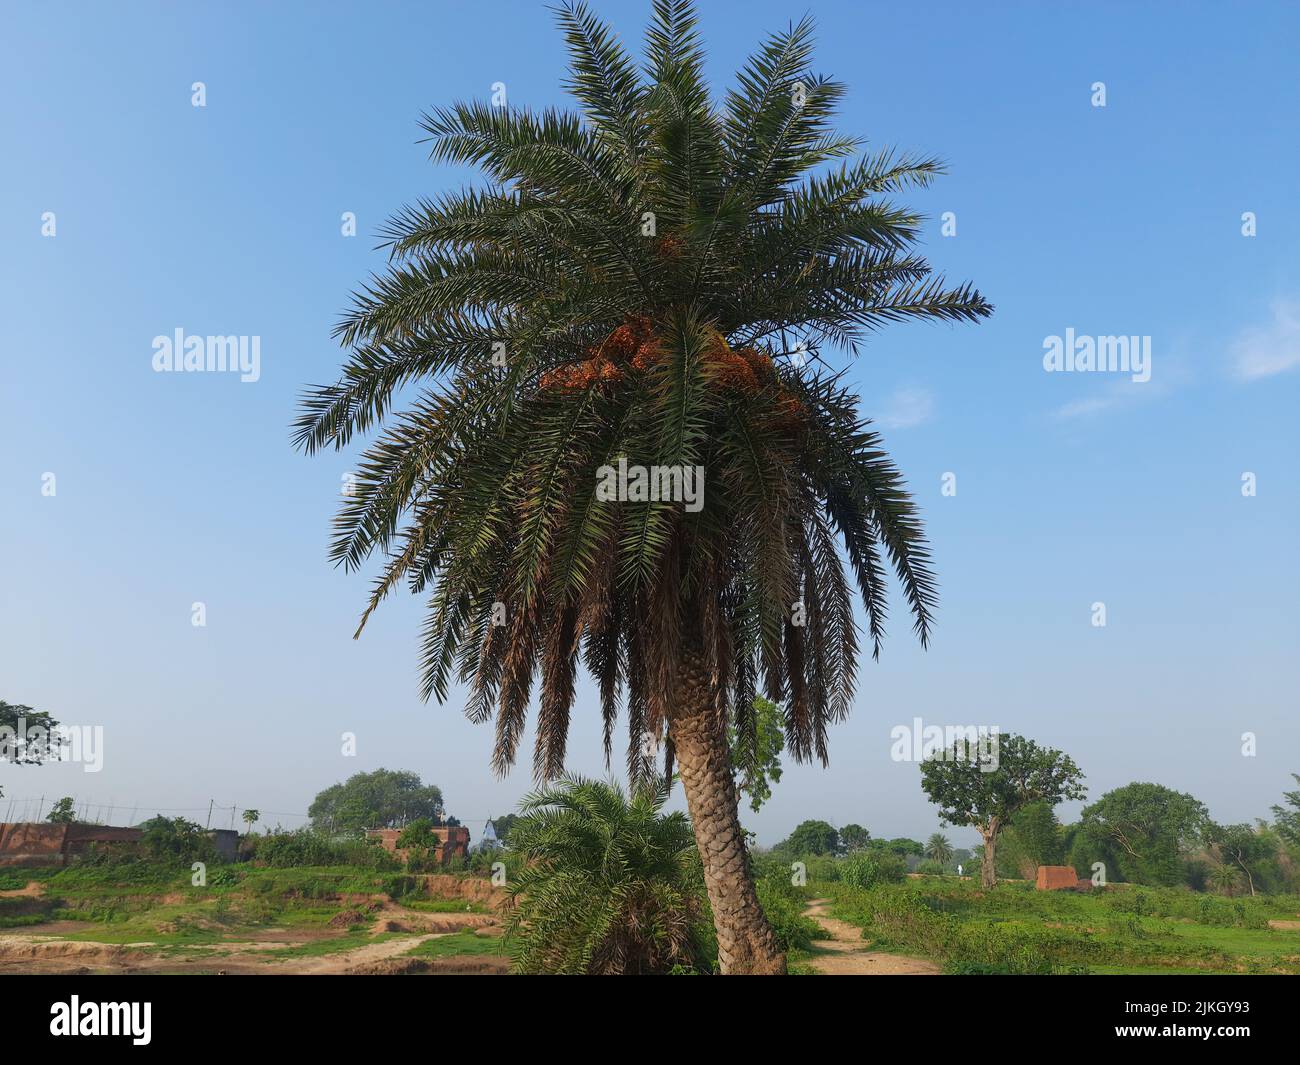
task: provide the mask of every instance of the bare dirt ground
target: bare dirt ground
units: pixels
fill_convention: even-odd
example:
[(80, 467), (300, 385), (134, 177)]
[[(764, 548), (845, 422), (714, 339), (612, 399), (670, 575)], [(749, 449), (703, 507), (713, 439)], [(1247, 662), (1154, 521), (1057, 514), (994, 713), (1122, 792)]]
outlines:
[(24, 888), (7, 890), (0, 891), (0, 897), (12, 898), (17, 897), (40, 897), (43, 893), (43, 885), (38, 881), (29, 881)]
[(499, 923), (490, 915), (471, 913), (426, 913), (409, 910), (388, 900), (366, 919), (372, 920), (371, 934), (408, 933), (332, 953), (280, 958), (267, 957), (269, 952), (324, 940), (343, 934), (342, 930), (263, 929), (244, 940), (234, 940), (170, 954), (152, 941), (120, 945), (63, 939), (60, 934), (86, 931), (84, 922), (60, 922), (34, 926), (19, 933), (0, 933), (0, 973), (124, 974), (147, 973), (254, 975), (505, 974), (509, 959), (495, 955), (434, 958), (405, 958), (406, 953), (428, 940), (469, 930), (485, 935), (499, 932)]
[(863, 939), (861, 929), (842, 920), (828, 916), (829, 900), (817, 899), (811, 901), (805, 912), (826, 930), (828, 939), (818, 941), (819, 952), (808, 963), (818, 973), (828, 975), (938, 975), (941, 971), (937, 965), (924, 959), (868, 950), (869, 942)]

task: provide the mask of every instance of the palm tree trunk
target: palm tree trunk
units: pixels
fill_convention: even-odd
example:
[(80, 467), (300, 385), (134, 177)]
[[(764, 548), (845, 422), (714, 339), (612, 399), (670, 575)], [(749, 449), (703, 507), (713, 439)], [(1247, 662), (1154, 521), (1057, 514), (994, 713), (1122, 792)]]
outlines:
[(724, 724), (717, 710), (701, 654), (684, 652), (679, 695), (669, 713), (668, 730), (672, 741), (703, 866), (705, 882), (717, 933), (720, 969), (723, 974), (785, 974), (786, 962), (759, 903), (748, 864), (748, 858), (737, 810), (737, 794), (731, 768)]

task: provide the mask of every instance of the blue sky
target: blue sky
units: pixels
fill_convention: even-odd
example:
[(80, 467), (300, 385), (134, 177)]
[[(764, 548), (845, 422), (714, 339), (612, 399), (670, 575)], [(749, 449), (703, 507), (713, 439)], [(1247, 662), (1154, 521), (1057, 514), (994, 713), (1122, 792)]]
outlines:
[[(944, 596), (935, 643), (922, 653), (899, 613), (880, 664), (863, 664), (854, 716), (834, 730), (831, 767), (789, 767), (770, 804), (745, 822), (768, 844), (808, 817), (865, 824), (875, 835), (925, 835), (939, 827), (914, 765), (890, 760), (890, 728), (912, 722), (996, 724), (1069, 751), (1087, 774), (1091, 797), (1137, 779), (1195, 793), (1221, 822), (1264, 817), (1300, 766), (1300, 565), (1297, 561), (1300, 362), (1297, 10), (1292, 4), (902, 5), (749, 1), (705, 3), (702, 22), (719, 91), (762, 35), (811, 9), (819, 24), (818, 68), (848, 83), (842, 130), (946, 159), (951, 174), (910, 201), (928, 214), (924, 250), (949, 278), (974, 281), (998, 308), (981, 326), (900, 325), (879, 333), (850, 371), (925, 510)], [(369, 579), (331, 569), (325, 547), (347, 455), (304, 457), (290, 449), (288, 428), (301, 387), (331, 380), (342, 357), (329, 333), (351, 290), (384, 262), (373, 233), (402, 204), (472, 179), (426, 161), (416, 123), (420, 111), (506, 84), (512, 104), (561, 103), (562, 42), (542, 4), (7, 4), (1, 43), (0, 306), (5, 334), (0, 453), (0, 697), (105, 730), (104, 769), (0, 767), (0, 818), (23, 814), (23, 799), (71, 794), (123, 821), (162, 809), (258, 806), (271, 823), (298, 824), (315, 792), (361, 769), (409, 767), (444, 789), (450, 811), (470, 824), (508, 810), (532, 782), (527, 764), (499, 782), (488, 771), (491, 731), (417, 697), (418, 602), (395, 601), (351, 640)], [(152, 338), (174, 332), (260, 336), (261, 378), (152, 372)], [(1152, 378), (1043, 372), (1043, 339), (1065, 333), (1151, 336)], [(601, 775), (598, 717), (584, 692), (571, 736), (571, 769)], [(596, 4), (635, 47), (649, 3)], [(340, 236), (344, 211), (356, 212), (359, 237)], [(357, 756), (340, 756), (342, 732), (357, 734)], [(206, 83), (207, 107), (190, 106), (193, 82)], [(940, 235), (945, 211), (956, 213), (957, 236)], [(1242, 757), (1242, 733), (1257, 735), (1257, 755)], [(1242, 236), (1242, 212), (1255, 213), (1257, 236)], [(207, 626), (191, 625), (193, 602), (206, 604)], [(1107, 626), (1092, 625), (1092, 603), (1106, 603)], [(1106, 107), (1092, 107), (1093, 83), (1106, 83)], [(1257, 495), (1242, 496), (1244, 472), (1257, 475)], [(939, 491), (946, 472), (956, 473), (957, 495)]]

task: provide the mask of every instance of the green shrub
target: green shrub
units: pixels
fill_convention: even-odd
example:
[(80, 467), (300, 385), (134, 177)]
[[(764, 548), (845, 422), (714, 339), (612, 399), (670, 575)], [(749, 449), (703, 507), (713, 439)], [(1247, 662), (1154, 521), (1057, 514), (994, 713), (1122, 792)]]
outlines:
[(680, 813), (663, 814), (667, 791), (639, 791), (628, 798), (616, 785), (566, 777), (528, 796), (520, 806), (520, 818), (511, 829), (509, 847), (521, 861), (517, 875), (510, 882), (510, 913), (505, 936), (516, 970), (525, 973), (587, 974), (664, 974), (676, 967), (703, 968), (716, 953), (704, 904), (702, 871), (689, 821)]
[(286, 868), (306, 866), (334, 866), (343, 865), (375, 871), (396, 871), (401, 867), (397, 859), (382, 848), (362, 841), (347, 839), (334, 839), (307, 829), (281, 833), (259, 838), (255, 857), (259, 863), (275, 868)]
[(203, 827), (182, 817), (169, 818), (160, 815), (142, 823), (141, 851), (148, 857), (158, 861), (187, 864), (197, 861), (212, 863), (220, 860), (214, 844)]
[[(820, 855), (808, 855), (801, 859), (805, 865), (808, 880), (836, 882), (840, 880), (843, 862), (828, 856)], [(789, 863), (785, 864), (785, 873), (787, 881), (791, 873)]]
[(0, 891), (19, 890), (23, 889), (26, 885), (27, 879), (26, 875), (18, 873), (0, 871)]
[(873, 851), (854, 854), (841, 863), (841, 875), (844, 882), (861, 889), (869, 889), (883, 884), (898, 883), (904, 880), (906, 873), (906, 862), (902, 857), (883, 851)]
[(760, 878), (756, 883), (758, 898), (770, 925), (782, 950), (787, 952), (793, 949), (811, 950), (813, 938), (823, 932), (818, 923), (805, 915), (806, 901), (802, 892), (791, 884), (788, 875), (779, 874)]
[(208, 875), (207, 882), (209, 886), (218, 887), (232, 887), (240, 884), (244, 877), (244, 872), (228, 867), (223, 867), (217, 869)]

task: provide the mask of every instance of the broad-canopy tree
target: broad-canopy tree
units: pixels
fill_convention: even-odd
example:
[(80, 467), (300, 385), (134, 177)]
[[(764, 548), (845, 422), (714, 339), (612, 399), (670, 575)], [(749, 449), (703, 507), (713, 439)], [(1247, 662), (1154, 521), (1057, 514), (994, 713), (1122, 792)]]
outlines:
[[(1271, 809), (1275, 819), (1274, 826), (1281, 838), (1293, 846), (1300, 847), (1300, 788), (1294, 791), (1284, 793), (1285, 806), (1275, 804)], [(1291, 774), (1296, 783), (1300, 786), (1300, 774)]]
[[(35, 710), (29, 706), (0, 700), (0, 761), (16, 765), (35, 765), (50, 759), (57, 751), (51, 745), (54, 741), (53, 731), (60, 725), (47, 712)], [(0, 796), (4, 792), (0, 786)]]
[(981, 882), (987, 888), (996, 884), (996, 848), (999, 835), (1014, 816), (1030, 803), (1043, 802), (1053, 806), (1064, 800), (1084, 798), (1083, 774), (1069, 756), (1016, 734), (1001, 733), (995, 750), (980, 750), (969, 755), (958, 742), (951, 751), (939, 752), (921, 763), (922, 786), (932, 803), (938, 806), (944, 823), (977, 828), (983, 840), (981, 859)]
[(418, 774), (410, 771), (392, 771), (383, 768), (367, 773), (359, 773), (318, 793), (308, 810), (313, 829), (332, 834), (359, 837), (369, 828), (400, 828), (419, 818), (441, 823), (444, 811), (442, 792), (436, 785), (424, 785)]
[(873, 839), (869, 845), (874, 849), (881, 850), (905, 858), (910, 855), (922, 856), (924, 851), (924, 845), (916, 840), (904, 837), (888, 839)]
[(445, 700), (456, 679), (468, 686), (467, 716), (495, 723), (494, 770), (503, 774), (515, 761), (535, 691), (538, 708), (533, 770), (544, 781), (562, 774), (579, 662), (597, 681), (607, 763), (620, 710), (626, 715), (628, 772), (634, 783), (678, 767), (699, 847), (724, 973), (784, 971), (784, 962), (756, 897), (740, 823), (726, 728), (752, 735), (756, 693), (783, 706), (786, 749), (795, 761), (828, 760), (827, 730), (851, 708), (859, 647), (852, 581), (865, 606), (866, 638), (876, 655), (885, 636), (888, 571), (896, 573), (917, 637), (928, 643), (937, 591), (918, 509), (855, 396), (827, 366), (830, 349), (856, 355), (873, 330), (910, 319), (972, 323), (992, 308), (970, 284), (948, 285), (915, 250), (922, 219), (894, 198), (933, 181), (941, 164), (837, 133), (832, 123), (845, 86), (811, 69), (812, 27), (807, 19), (765, 40), (722, 100), (712, 98), (691, 2), (656, 0), (640, 65), (584, 4), (566, 4), (556, 12), (572, 57), (568, 81), (578, 112), (461, 101), (423, 116), (433, 162), (481, 168), (485, 184), (409, 204), (382, 231), (392, 261), (357, 294), (335, 331), (350, 353), (339, 381), (306, 394), (295, 440), (305, 451), (348, 448), (359, 434), (380, 432), (353, 466), (357, 480), (341, 503), (331, 557), (350, 570), (378, 555), (383, 564), (360, 624), (397, 587), (429, 597), (422, 643), (422, 696)]
[[(1205, 805), (1190, 795), (1154, 783), (1136, 782), (1110, 791), (1082, 811), (1080, 826), (1084, 840), (1092, 843), (1095, 852), (1082, 857), (1092, 862), (1101, 861), (1106, 865), (1108, 879), (1161, 886), (1175, 886), (1183, 880), (1182, 855), (1201, 841), (1209, 822), (1208, 811)], [(1076, 863), (1082, 860), (1077, 842), (1074, 849)]]
[(864, 849), (872, 843), (869, 831), (862, 826), (852, 822), (839, 830), (839, 837), (842, 850), (846, 853), (852, 853)]
[(788, 838), (777, 845), (776, 849), (793, 858), (812, 855), (819, 856), (831, 856), (839, 854), (842, 848), (841, 838), (838, 831), (826, 821), (818, 820), (806, 820), (795, 827)]

